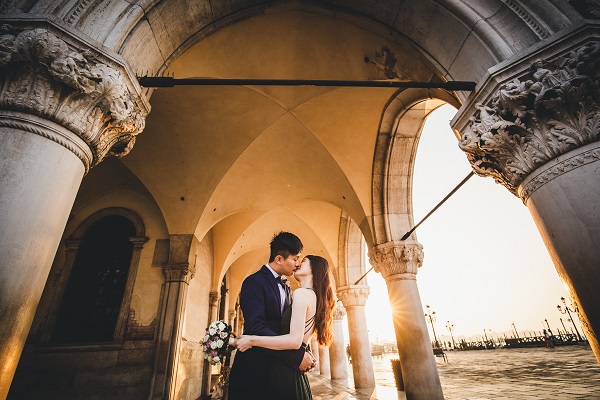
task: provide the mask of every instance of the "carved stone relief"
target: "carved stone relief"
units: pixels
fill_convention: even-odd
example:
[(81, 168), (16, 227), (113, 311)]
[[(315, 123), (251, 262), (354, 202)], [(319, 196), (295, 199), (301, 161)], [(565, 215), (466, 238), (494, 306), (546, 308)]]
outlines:
[(218, 302), (220, 299), (219, 293), (217, 292), (210, 292), (209, 295), (209, 305), (212, 306), (216, 306)]
[(5, 110), (30, 113), (55, 122), (75, 133), (89, 145), (93, 153), (92, 167), (109, 155), (118, 156), (126, 155), (133, 147), (136, 135), (143, 130), (148, 109), (120, 71), (122, 66), (113, 67), (99, 61), (92, 48), (78, 50), (46, 29), (18, 30), (4, 24), (0, 30), (0, 82), (2, 89), (0, 93), (0, 107)]
[(407, 274), (416, 275), (423, 262), (424, 256), (423, 247), (420, 243), (410, 244), (398, 244), (394, 243), (388, 246), (384, 245), (374, 248), (369, 251), (369, 256), (370, 262), (374, 267), (375, 271), (381, 273), (384, 278), (394, 275), (403, 274)]
[(163, 267), (162, 271), (165, 278), (165, 282), (184, 282), (188, 284), (195, 274), (195, 268), (187, 263), (183, 263), (181, 264), (167, 264)]
[(600, 100), (598, 79), (600, 75), (600, 44), (596, 43), (580, 47), (551, 62), (539, 61), (533, 64), (526, 75), (505, 84), (497, 91), (488, 103), (476, 105), (477, 111), (464, 130), (459, 145), (466, 154), (476, 174), (483, 176), (491, 176), (517, 196), (517, 187), (532, 172), (549, 161), (563, 154), (600, 139)]
[(346, 308), (356, 306), (365, 306), (368, 297), (370, 293), (370, 290), (368, 286), (351, 286), (349, 287), (341, 287), (336, 290), (336, 294)]
[(342, 320), (345, 315), (346, 315), (346, 311), (342, 303), (343, 302), (338, 301), (334, 310), (332, 316), (334, 320)]

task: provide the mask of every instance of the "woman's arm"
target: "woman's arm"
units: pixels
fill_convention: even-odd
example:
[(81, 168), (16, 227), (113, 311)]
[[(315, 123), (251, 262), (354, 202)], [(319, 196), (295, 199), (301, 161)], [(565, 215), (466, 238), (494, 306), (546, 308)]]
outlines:
[(242, 352), (254, 346), (277, 350), (297, 349), (301, 346), (304, 334), (307, 311), (312, 302), (316, 302), (316, 299), (312, 291), (304, 289), (298, 289), (293, 292), (292, 313), (290, 327), (290, 333), (285, 335), (275, 336), (266, 336), (244, 335), (239, 338), (235, 339), (235, 346)]

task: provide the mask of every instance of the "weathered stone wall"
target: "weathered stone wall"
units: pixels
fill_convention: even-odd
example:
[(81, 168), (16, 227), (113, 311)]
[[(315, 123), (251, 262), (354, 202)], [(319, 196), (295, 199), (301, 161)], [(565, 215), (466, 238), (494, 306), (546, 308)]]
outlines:
[[(168, 236), (165, 225), (159, 210), (151, 199), (129, 179), (117, 178), (118, 174), (124, 175), (123, 167), (108, 168), (103, 165), (91, 171), (84, 180), (71, 214), (71, 220), (67, 226), (58, 250), (31, 329), (29, 342), (37, 343), (39, 334), (48, 318), (49, 307), (54, 300), (55, 285), (59, 282), (65, 260), (66, 249), (64, 239), (69, 237), (87, 217), (100, 210), (110, 207), (121, 207), (132, 211), (138, 215), (144, 223), (146, 235), (149, 239), (143, 247), (133, 289), (125, 340), (152, 340), (157, 320), (161, 289), (164, 278), (161, 270), (165, 255), (161, 255), (160, 241)], [(96, 197), (97, 193), (107, 189), (103, 187), (103, 182), (118, 183), (128, 187), (118, 190), (113, 190), (103, 196)]]
[(202, 345), (197, 342), (186, 341), (184, 337), (181, 343), (179, 363), (177, 374), (177, 380), (176, 395), (175, 399), (181, 400), (190, 399), (196, 399), (200, 397), (202, 388), (202, 379), (204, 360), (203, 358)]
[(118, 399), (138, 400), (147, 399), (151, 375), (154, 347), (152, 341), (131, 341), (122, 345), (96, 345), (72, 347), (55, 347), (44, 349), (26, 346), (22, 356), (9, 393), (9, 399), (100, 399)]
[[(45, 398), (50, 399), (146, 399), (149, 392), (155, 349), (155, 335), (162, 284), (164, 280), (162, 272), (162, 263), (167, 254), (163, 254), (161, 243), (168, 235), (160, 210), (135, 179), (115, 161), (92, 170), (84, 180), (71, 214), (71, 219), (66, 228), (50, 274), (29, 336), (28, 343), (21, 358), (9, 395), (11, 399)], [(72, 235), (86, 218), (108, 207), (120, 207), (133, 211), (143, 222), (147, 241), (142, 250), (133, 289), (126, 328), (123, 342), (88, 345), (47, 345), (48, 339), (53, 330), (45, 325), (52, 319), (50, 313), (65, 260), (66, 248), (65, 239)], [(121, 186), (120, 190), (113, 190), (103, 193), (109, 183)]]

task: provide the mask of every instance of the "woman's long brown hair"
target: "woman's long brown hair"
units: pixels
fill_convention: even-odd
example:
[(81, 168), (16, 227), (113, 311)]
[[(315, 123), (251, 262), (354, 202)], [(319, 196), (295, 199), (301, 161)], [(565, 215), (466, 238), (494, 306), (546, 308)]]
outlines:
[(317, 298), (317, 302), (315, 318), (315, 330), (317, 333), (317, 340), (319, 344), (327, 346), (331, 343), (333, 336), (332, 322), (333, 318), (333, 313), (335, 306), (335, 300), (330, 280), (329, 267), (327, 260), (319, 256), (312, 255), (305, 256), (309, 259), (313, 277), (313, 288)]

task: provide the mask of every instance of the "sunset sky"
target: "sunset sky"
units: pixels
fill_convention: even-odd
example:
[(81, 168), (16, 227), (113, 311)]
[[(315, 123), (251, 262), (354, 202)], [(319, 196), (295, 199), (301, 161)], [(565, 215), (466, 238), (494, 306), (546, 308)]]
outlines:
[[(559, 313), (556, 307), (562, 297), (569, 297), (554, 267), (528, 210), (520, 200), (490, 178), (474, 176), (424, 223), (417, 229), (417, 239), (424, 246), (425, 258), (417, 277), (423, 307), (428, 304), (436, 312), (437, 320), (434, 324), (438, 339), (449, 341), (448, 320), (454, 327), (454, 337), (482, 337), (486, 328), (488, 337), (511, 332), (513, 322), (520, 333), (545, 329), (545, 318), (556, 335), (556, 328), (563, 330), (559, 317), (568, 329), (573, 328), (567, 316)], [(414, 198), (415, 224), (419, 221), (472, 170), (448, 125), (456, 110), (450, 106), (444, 106), (433, 113), (428, 120), (422, 135), (417, 155), (414, 179)], [(395, 340), (385, 282), (380, 275), (372, 271), (367, 277), (371, 291), (366, 308), (370, 341)], [(577, 329), (582, 333), (581, 325), (576, 318)]]

